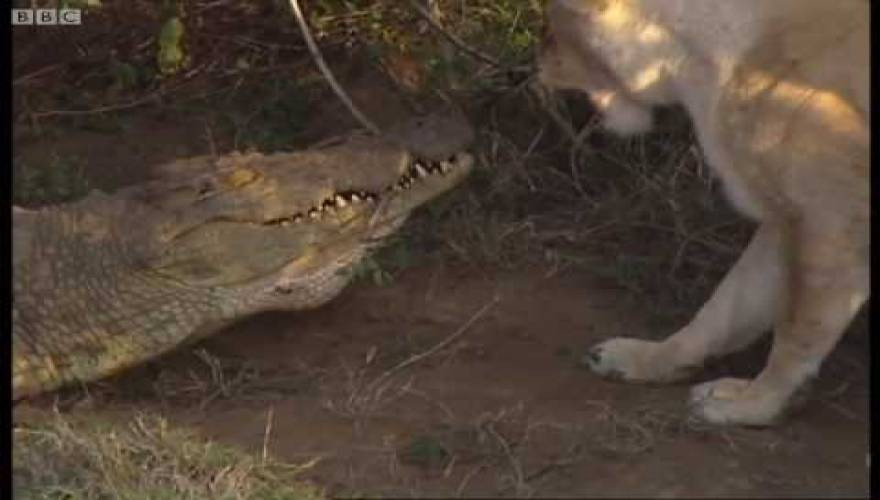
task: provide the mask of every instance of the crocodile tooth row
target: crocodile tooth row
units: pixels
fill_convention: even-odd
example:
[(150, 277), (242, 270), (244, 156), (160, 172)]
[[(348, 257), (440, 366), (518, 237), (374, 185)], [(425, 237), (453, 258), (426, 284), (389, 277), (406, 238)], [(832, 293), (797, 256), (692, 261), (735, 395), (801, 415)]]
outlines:
[(454, 155), (442, 161), (416, 160), (412, 166), (404, 173), (396, 183), (386, 188), (386, 191), (395, 191), (410, 188), (416, 180), (432, 175), (438, 174), (445, 174), (452, 170), (456, 159)]
[[(304, 213), (298, 213), (292, 216), (272, 220), (266, 224), (285, 226), (303, 221), (306, 217), (310, 219), (318, 219), (325, 213), (337, 209), (364, 202), (373, 203), (377, 201), (378, 195), (364, 191), (355, 192), (350, 190), (349, 192), (338, 193), (331, 197), (324, 200), (321, 204), (310, 209)], [(396, 191), (410, 188), (417, 179), (437, 174), (446, 174), (451, 171), (456, 160), (455, 156), (451, 156), (446, 160), (440, 161), (416, 160), (413, 164), (399, 179), (395, 184), (387, 187), (385, 191)]]
[(289, 217), (274, 219), (267, 224), (286, 226), (292, 223), (298, 223), (302, 221), (307, 217), (311, 219), (317, 219), (324, 213), (352, 205), (356, 205), (364, 202), (373, 203), (378, 199), (378, 195), (364, 191), (358, 192), (350, 191), (336, 194), (330, 198), (326, 199), (319, 205), (310, 209), (303, 213), (297, 213)]

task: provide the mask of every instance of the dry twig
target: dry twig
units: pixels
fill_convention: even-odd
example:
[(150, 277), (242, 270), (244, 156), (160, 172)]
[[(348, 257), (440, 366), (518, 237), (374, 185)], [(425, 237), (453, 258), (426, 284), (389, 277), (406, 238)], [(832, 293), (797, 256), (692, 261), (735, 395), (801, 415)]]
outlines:
[(297, 0), (289, 0), (292, 9), (297, 22), (303, 34), (304, 39), (309, 50), (315, 62), (322, 74), (338, 97), (360, 123), (371, 132), (378, 135), (380, 132), (379, 128), (357, 108), (335, 78), (327, 65), (314, 40), (310, 32), (307, 24), (303, 16)]
[(411, 0), (409, 2), (415, 11), (426, 20), (430, 26), (450, 41), (454, 45), (466, 53), (479, 60), (497, 68), (503, 67), (497, 60), (471, 47), (449, 31), (443, 28), (429, 12), (416, 0)]
[(372, 389), (391, 376), (411, 365), (421, 360), (430, 356), (456, 340), (461, 336), (482, 316), (493, 306), (500, 300), (496, 295), (488, 302), (455, 332), (429, 349), (418, 354), (414, 355), (388, 370), (375, 379), (367, 388)]

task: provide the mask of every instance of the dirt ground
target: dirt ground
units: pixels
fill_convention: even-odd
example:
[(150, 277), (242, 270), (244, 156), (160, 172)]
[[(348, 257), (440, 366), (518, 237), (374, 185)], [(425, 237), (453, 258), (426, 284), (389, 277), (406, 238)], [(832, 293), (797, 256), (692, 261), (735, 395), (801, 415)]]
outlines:
[[(198, 346), (202, 354), (179, 353), (106, 384), (99, 405), (76, 405), (72, 412), (94, 412), (125, 420), (139, 412), (160, 413), (172, 423), (192, 428), (212, 439), (295, 463), (316, 462), (304, 476), (336, 496), (404, 497), (449, 496), (611, 497), (766, 496), (860, 497), (867, 495), (868, 375), (867, 338), (854, 331), (828, 360), (808, 405), (782, 426), (770, 429), (707, 429), (686, 420), (686, 386), (658, 387), (632, 386), (603, 381), (577, 365), (577, 354), (590, 344), (611, 335), (652, 336), (638, 306), (612, 284), (583, 275), (555, 274), (535, 270), (489, 275), (439, 264), (407, 270), (391, 286), (356, 285), (328, 306), (309, 313), (276, 313), (250, 318)], [(764, 350), (758, 348), (714, 368), (715, 372), (754, 373)], [(190, 398), (187, 391), (209, 397)]]
[[(709, 430), (686, 424), (686, 387), (635, 387), (603, 381), (577, 366), (575, 355), (588, 345), (610, 335), (650, 336), (637, 307), (611, 285), (583, 276), (549, 275), (531, 270), (491, 277), (438, 265), (410, 271), (389, 287), (360, 286), (325, 308), (308, 314), (264, 316), (252, 319), (206, 343), (204, 347), (219, 357), (243, 360), (270, 380), (290, 380), (260, 389), (275, 395), (217, 398), (201, 411), (148, 401), (140, 403), (164, 411), (174, 421), (201, 429), (206, 435), (259, 452), (264, 445), (284, 459), (300, 462), (321, 457), (309, 477), (329, 488), (330, 494), (380, 496), (567, 496), (571, 497), (790, 496), (864, 496), (867, 491), (867, 359), (862, 338), (848, 339), (829, 360), (810, 404), (787, 425), (776, 429)], [(395, 373), (393, 368), (468, 326), (457, 342)], [(745, 358), (726, 370), (751, 372), (758, 366)], [(182, 360), (175, 370), (192, 364)]]
[[(527, 268), (499, 272), (428, 258), (382, 286), (361, 280), (328, 305), (311, 312), (265, 314), (249, 318), (202, 343), (88, 388), (91, 397), (62, 402), (63, 411), (127, 421), (140, 413), (158, 414), (213, 440), (294, 463), (310, 465), (304, 476), (337, 497), (636, 497), (864, 497), (868, 495), (869, 354), (866, 324), (861, 320), (828, 359), (806, 405), (779, 427), (763, 429), (713, 429), (687, 420), (687, 385), (649, 387), (613, 383), (596, 377), (577, 363), (589, 345), (615, 335), (660, 339), (674, 328), (656, 325), (646, 303), (611, 279), (581, 269)], [(82, 157), (98, 188), (141, 179), (138, 167), (182, 156), (232, 147), (199, 120), (131, 116), (124, 137), (88, 132), (68, 133), (51, 141), (51, 149), (41, 141), (17, 143), (16, 156), (36, 164), (48, 153)], [(766, 343), (708, 367), (701, 377), (758, 373), (767, 350)], [(32, 403), (38, 411), (52, 406), (55, 395)], [(330, 114), (346, 115), (336, 104)]]

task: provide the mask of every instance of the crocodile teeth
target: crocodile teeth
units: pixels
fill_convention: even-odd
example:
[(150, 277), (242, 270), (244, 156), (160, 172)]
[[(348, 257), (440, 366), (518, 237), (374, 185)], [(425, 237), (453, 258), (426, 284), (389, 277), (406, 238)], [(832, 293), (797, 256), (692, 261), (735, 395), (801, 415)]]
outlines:
[[(379, 198), (376, 193), (365, 191), (345, 191), (339, 192), (324, 200), (304, 213), (298, 213), (288, 218), (276, 220), (276, 223), (282, 226), (287, 226), (292, 223), (300, 223), (306, 218), (314, 220), (320, 218), (326, 213), (335, 212), (337, 209), (364, 202), (375, 203)], [(413, 162), (408, 170), (398, 178), (396, 182), (385, 187), (383, 192), (395, 192), (409, 189), (421, 179), (427, 177), (438, 174), (447, 174), (453, 169), (457, 159), (456, 155), (452, 155), (445, 160), (439, 161), (420, 159)]]

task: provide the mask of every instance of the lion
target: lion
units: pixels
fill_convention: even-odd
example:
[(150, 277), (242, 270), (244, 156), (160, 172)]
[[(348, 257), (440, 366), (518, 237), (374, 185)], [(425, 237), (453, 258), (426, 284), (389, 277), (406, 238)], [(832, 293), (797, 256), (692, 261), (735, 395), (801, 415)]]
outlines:
[(653, 106), (679, 103), (687, 111), (708, 162), (723, 184), (728, 200), (742, 213), (760, 224), (746, 249), (690, 323), (661, 342), (615, 337), (592, 347), (586, 358), (590, 368), (600, 375), (629, 382), (662, 383), (683, 380), (710, 359), (745, 348), (772, 329), (774, 342), (763, 370), (753, 379), (723, 378), (693, 386), (690, 397), (691, 413), (714, 424), (771, 425), (790, 408), (794, 393), (818, 373), (821, 364), (869, 296), (869, 2), (865, 0), (550, 0), (545, 10), (546, 29), (538, 60), (540, 82), (548, 87), (583, 90), (602, 115), (604, 127), (621, 134), (636, 134), (651, 128)]

